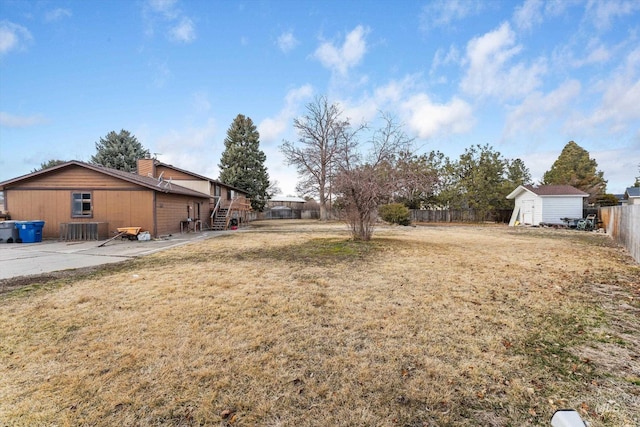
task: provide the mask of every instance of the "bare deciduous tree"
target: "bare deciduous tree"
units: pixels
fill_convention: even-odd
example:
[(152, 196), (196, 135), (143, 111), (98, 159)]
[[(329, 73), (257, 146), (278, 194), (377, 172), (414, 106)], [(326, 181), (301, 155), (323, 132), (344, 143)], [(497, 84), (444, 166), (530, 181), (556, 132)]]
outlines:
[(335, 181), (335, 188), (340, 197), (340, 202), (346, 221), (350, 228), (353, 239), (367, 241), (371, 239), (377, 218), (377, 209), (380, 204), (390, 202), (398, 189), (398, 184), (407, 185), (407, 177), (401, 177), (395, 164), (401, 153), (410, 151), (410, 146), (413, 140), (407, 137), (401, 125), (397, 124), (393, 117), (383, 114), (382, 119), (385, 126), (373, 133), (368, 153), (363, 156), (350, 150), (344, 152), (344, 157)]
[(285, 140), (280, 149), (289, 164), (296, 167), (300, 178), (297, 187), (299, 194), (303, 196), (311, 195), (318, 197), (320, 206), (320, 217), (322, 221), (328, 219), (327, 208), (333, 176), (340, 163), (348, 159), (357, 142), (355, 136), (363, 127), (352, 128), (349, 119), (342, 118), (342, 112), (337, 104), (329, 104), (327, 97), (318, 97), (311, 103), (307, 105), (307, 113), (302, 117), (294, 119), (294, 126), (298, 134), (298, 145)]

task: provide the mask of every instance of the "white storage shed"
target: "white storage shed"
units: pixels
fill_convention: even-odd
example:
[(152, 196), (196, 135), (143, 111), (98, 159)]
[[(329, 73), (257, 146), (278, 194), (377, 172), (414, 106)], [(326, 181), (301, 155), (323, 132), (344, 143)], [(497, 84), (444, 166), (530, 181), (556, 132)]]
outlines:
[(542, 185), (538, 186), (526, 185), (520, 185), (508, 195), (506, 199), (515, 199), (515, 207), (509, 225), (513, 227), (517, 223), (529, 225), (552, 224), (563, 224), (565, 218), (574, 219), (579, 219), (583, 217), (584, 198), (588, 197), (588, 194), (569, 185)]

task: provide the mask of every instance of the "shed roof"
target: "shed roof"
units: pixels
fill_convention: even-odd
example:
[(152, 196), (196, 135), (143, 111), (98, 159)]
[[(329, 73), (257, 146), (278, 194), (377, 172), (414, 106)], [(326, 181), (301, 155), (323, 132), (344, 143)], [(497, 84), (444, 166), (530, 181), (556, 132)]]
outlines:
[(59, 170), (74, 166), (78, 166), (120, 179), (160, 192), (174, 194), (178, 194), (204, 198), (210, 198), (208, 194), (203, 193), (187, 188), (180, 186), (168, 181), (160, 181), (155, 178), (142, 176), (132, 172), (128, 172), (93, 164), (73, 160), (68, 162), (11, 179), (0, 183), (0, 189), (37, 177), (45, 176), (54, 173)]
[(633, 198), (640, 197), (640, 187), (628, 187), (625, 192), (628, 198)]
[(537, 195), (541, 197), (586, 197), (590, 195), (570, 185), (543, 185), (537, 186), (529, 185), (519, 186), (506, 197), (508, 199), (513, 199), (523, 192), (526, 191)]

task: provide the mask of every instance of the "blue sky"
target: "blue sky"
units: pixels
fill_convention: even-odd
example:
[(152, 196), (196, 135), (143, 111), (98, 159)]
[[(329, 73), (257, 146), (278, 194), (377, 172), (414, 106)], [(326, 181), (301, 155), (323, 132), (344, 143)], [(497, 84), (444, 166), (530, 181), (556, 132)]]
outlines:
[(339, 104), (352, 123), (375, 123), (380, 110), (395, 115), (415, 139), (418, 152), (440, 151), (454, 160), (473, 144), (489, 144), (506, 158), (521, 158), (537, 180), (549, 169), (567, 142), (573, 140), (588, 151), (608, 181), (607, 192), (620, 193), (634, 182), (640, 161), (640, 0), (479, 1), (467, 0), (429, 1), (306, 1), (302, 0), (248, 1), (117, 0), (113, 1), (0, 1), (0, 181), (26, 174), (51, 159), (88, 161), (95, 152), (95, 143), (112, 130), (127, 129), (161, 161), (217, 179), (226, 130), (238, 113), (251, 117), (258, 128), (270, 175), (286, 195), (293, 195), (297, 177), (293, 167), (287, 167), (278, 149), (283, 140), (296, 140), (292, 124), (317, 94)]

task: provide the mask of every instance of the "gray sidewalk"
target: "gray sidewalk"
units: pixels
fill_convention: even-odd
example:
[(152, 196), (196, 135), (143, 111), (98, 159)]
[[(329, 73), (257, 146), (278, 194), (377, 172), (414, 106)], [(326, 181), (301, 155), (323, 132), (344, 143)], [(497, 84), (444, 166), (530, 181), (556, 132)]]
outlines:
[(100, 247), (104, 241), (72, 242), (62, 242), (53, 240), (34, 243), (0, 243), (0, 280), (14, 277), (35, 275), (70, 269), (89, 267), (120, 262), (125, 260), (150, 254), (159, 251), (229, 233), (232, 231), (207, 231), (194, 233), (176, 234), (165, 240), (137, 241), (122, 240), (118, 239), (111, 241)]

